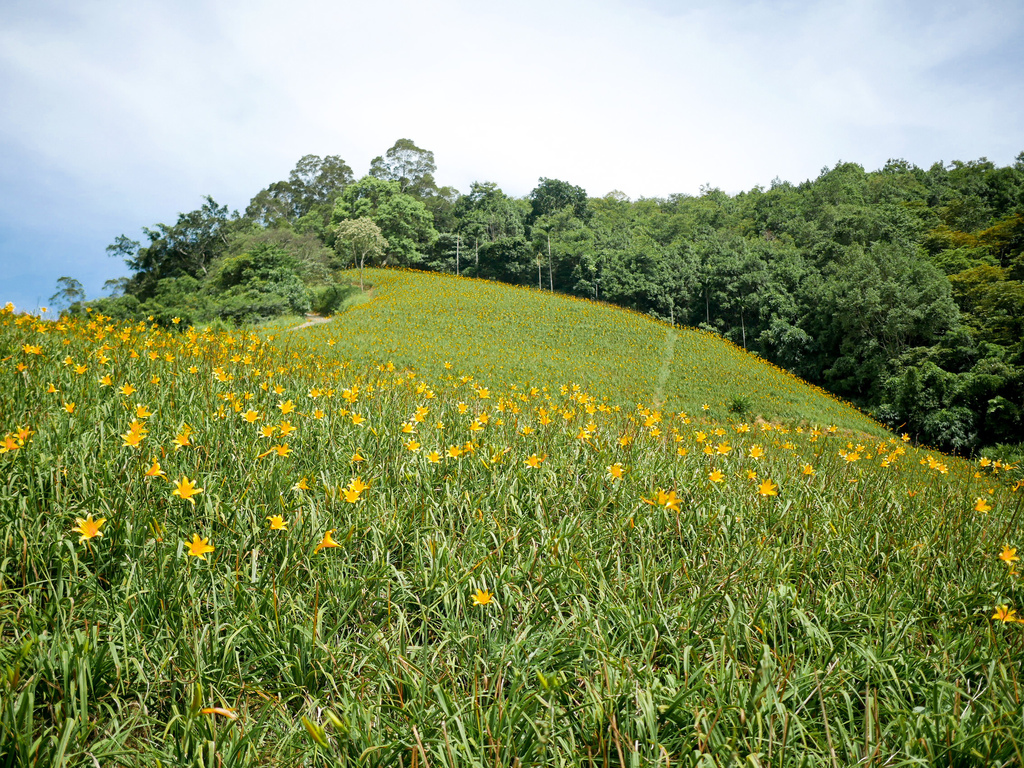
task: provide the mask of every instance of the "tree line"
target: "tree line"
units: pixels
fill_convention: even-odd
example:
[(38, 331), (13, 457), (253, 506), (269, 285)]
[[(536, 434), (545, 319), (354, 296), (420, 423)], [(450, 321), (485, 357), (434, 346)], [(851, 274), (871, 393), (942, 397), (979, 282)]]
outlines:
[(91, 304), (111, 317), (240, 323), (303, 310), (332, 311), (346, 292), (336, 276), (344, 268), (385, 265), (411, 267), (501, 281), (618, 304), (674, 323), (703, 327), (863, 407), (885, 423), (936, 447), (965, 454), (995, 444), (1019, 444), (1024, 424), (1024, 152), (1010, 166), (998, 167), (989, 160), (937, 162), (926, 170), (897, 159), (872, 172), (847, 161), (823, 169), (817, 178), (796, 184), (780, 181), (733, 195), (707, 185), (697, 194), (631, 200), (619, 191), (595, 198), (569, 182), (542, 177), (527, 197), (508, 196), (494, 182), (474, 182), (466, 193), (436, 185), (434, 154), (403, 138), (374, 161), (362, 179), (338, 156), (304, 156), (286, 178), (261, 189), (241, 214), (211, 200), (172, 223), (143, 228), (145, 243), (121, 235), (106, 250), (127, 263), (132, 276), (108, 282), (111, 295)]

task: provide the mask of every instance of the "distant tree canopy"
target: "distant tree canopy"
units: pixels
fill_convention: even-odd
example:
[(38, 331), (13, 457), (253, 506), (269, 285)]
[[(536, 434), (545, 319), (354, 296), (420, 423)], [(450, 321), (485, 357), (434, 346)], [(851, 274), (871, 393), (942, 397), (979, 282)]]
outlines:
[[(368, 174), (358, 180), (341, 157), (306, 155), (287, 176), (257, 192), (241, 216), (207, 198), (199, 209), (179, 215), (175, 223), (144, 228), (145, 245), (122, 234), (106, 250), (125, 260), (133, 276), (110, 287), (114, 295), (92, 303), (113, 316), (185, 317), (243, 322), (323, 304), (316, 296), (340, 295), (338, 270), (354, 263), (419, 267), (514, 283), (615, 303), (675, 323), (700, 325), (872, 411), (878, 418), (940, 448), (966, 452), (999, 442), (1019, 442), (1024, 424), (1024, 154), (1003, 168), (987, 160), (940, 162), (925, 170), (898, 158), (871, 172), (845, 161), (798, 185), (782, 181), (733, 195), (707, 185), (699, 193), (633, 201), (618, 191), (597, 198), (567, 181), (542, 177), (526, 197), (509, 196), (495, 182), (475, 181), (465, 194), (435, 184), (435, 154), (403, 138), (372, 162)], [(82, 301), (69, 283), (54, 297)]]

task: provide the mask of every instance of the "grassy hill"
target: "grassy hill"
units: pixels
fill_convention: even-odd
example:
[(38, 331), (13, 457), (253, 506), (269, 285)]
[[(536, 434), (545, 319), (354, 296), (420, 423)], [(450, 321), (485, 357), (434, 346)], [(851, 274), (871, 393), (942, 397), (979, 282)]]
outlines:
[[(365, 364), (385, 358), (429, 375), (443, 375), (449, 362), (455, 370), (502, 389), (515, 385), (556, 387), (573, 381), (601, 398), (620, 403), (645, 403), (672, 411), (702, 412), (705, 404), (710, 414), (830, 424), (879, 437), (888, 433), (882, 427), (850, 405), (714, 335), (692, 329), (673, 327), (652, 318), (609, 305), (494, 282), (410, 271), (365, 270), (369, 296), (337, 316), (332, 323), (303, 330), (309, 345), (323, 355), (325, 340), (334, 341), (329, 354)], [(295, 346), (296, 340), (281, 338), (281, 342)]]
[[(1017, 569), (1023, 486), (1000, 461), (969, 463), (908, 445), (847, 407), (716, 340), (604, 307), (482, 283), (378, 271), (370, 298), (329, 323), (303, 330), (233, 331), (117, 323), (95, 316), (51, 322), (0, 310), (0, 766), (118, 765), (243, 766), (686, 765), (1021, 764), (1024, 580)], [(732, 399), (750, 397), (751, 414), (729, 413)]]

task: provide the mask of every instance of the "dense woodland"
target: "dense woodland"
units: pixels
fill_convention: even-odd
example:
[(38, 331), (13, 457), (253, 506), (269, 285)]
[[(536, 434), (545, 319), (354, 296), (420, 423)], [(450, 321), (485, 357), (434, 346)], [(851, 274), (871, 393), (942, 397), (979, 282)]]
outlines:
[[(411, 267), (526, 285), (622, 305), (674, 323), (704, 327), (863, 407), (883, 422), (938, 448), (965, 454), (996, 444), (1020, 444), (1024, 423), (1024, 152), (1012, 166), (998, 167), (986, 160), (934, 164), (926, 170), (897, 159), (870, 173), (855, 163), (840, 163), (801, 185), (780, 181), (731, 196), (714, 187), (703, 187), (700, 194), (634, 200), (616, 191), (596, 199), (568, 182), (543, 178), (526, 198), (510, 197), (492, 182), (476, 182), (464, 193), (434, 183), (434, 155), (404, 138), (375, 161), (360, 180), (340, 157), (303, 156), (287, 179), (272, 183), (255, 196), (241, 215), (207, 197), (203, 207), (144, 230), (144, 244), (121, 235), (107, 250), (127, 263), (133, 276), (108, 282), (111, 295), (90, 305), (115, 318), (241, 323), (302, 311), (332, 312), (349, 287), (338, 282), (338, 270), (366, 264)], [(61, 278), (59, 297), (71, 302), (83, 298), (76, 280)]]

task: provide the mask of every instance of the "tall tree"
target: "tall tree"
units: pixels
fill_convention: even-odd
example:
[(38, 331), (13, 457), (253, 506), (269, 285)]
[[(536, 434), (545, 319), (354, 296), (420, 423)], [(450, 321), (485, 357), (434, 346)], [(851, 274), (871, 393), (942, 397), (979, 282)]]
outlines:
[(437, 189), (433, 176), (436, 166), (433, 152), (420, 148), (410, 139), (399, 139), (386, 153), (384, 157), (378, 156), (371, 161), (369, 175), (380, 179), (398, 182), (400, 191), (422, 198), (434, 194)]
[(199, 209), (179, 215), (175, 225), (158, 224), (153, 228), (142, 228), (150, 243), (142, 248), (138, 242), (121, 235), (106, 249), (109, 255), (121, 257), (133, 272), (129, 290), (141, 299), (153, 296), (158, 280), (185, 275), (201, 278), (207, 274), (213, 261), (225, 250), (234, 223), (238, 221), (237, 213), (230, 215), (226, 206), (218, 206), (211, 196), (206, 196), (204, 205)]
[(49, 302), (56, 307), (61, 310), (70, 308), (73, 304), (84, 301), (86, 295), (83, 286), (77, 279), (67, 276), (61, 276), (56, 283), (56, 292), (50, 297)]
[(536, 219), (562, 209), (568, 206), (572, 206), (574, 216), (585, 222), (589, 220), (590, 216), (586, 191), (581, 187), (572, 185), (567, 182), (558, 180), (541, 177), (529, 196), (531, 207), (528, 223), (532, 224)]

